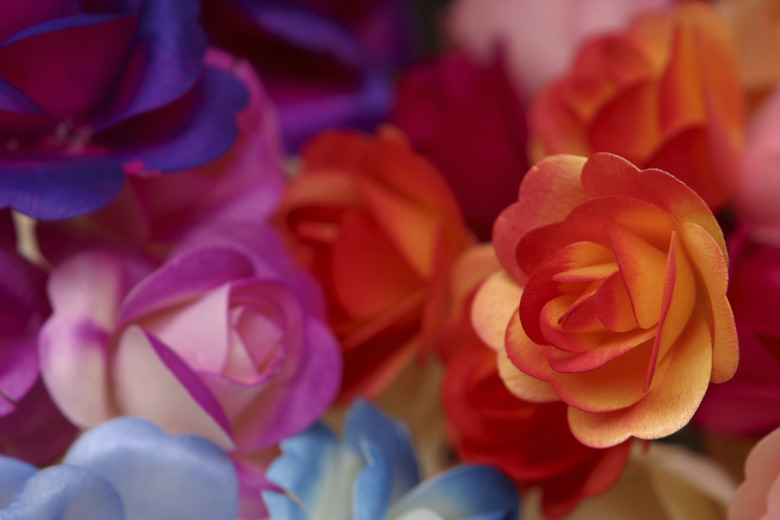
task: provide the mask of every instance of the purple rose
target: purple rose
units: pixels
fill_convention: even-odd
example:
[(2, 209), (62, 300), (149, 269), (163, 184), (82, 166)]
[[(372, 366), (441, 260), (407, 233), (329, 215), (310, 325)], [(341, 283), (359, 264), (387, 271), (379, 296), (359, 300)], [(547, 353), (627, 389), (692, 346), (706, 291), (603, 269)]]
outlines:
[(40, 380), (38, 358), (36, 345), (38, 330), (50, 311), (45, 292), (45, 273), (16, 253), (14, 249), (15, 237), (9, 211), (0, 211), (0, 454), (10, 455), (37, 464), (49, 462), (63, 452), (76, 434), (76, 429), (66, 421), (53, 404)]
[(61, 219), (90, 212), (110, 202), (120, 191), (127, 173), (175, 171), (203, 164), (222, 155), (237, 137), (235, 114), (247, 101), (246, 91), (232, 74), (203, 64), (207, 41), (197, 22), (198, 4), (196, 0), (47, 0), (30, 2), (0, 0), (0, 147), (0, 207), (9, 206), (38, 219)]
[(278, 108), (284, 141), (288, 152), (296, 152), (311, 135), (328, 127), (345, 126), (371, 131), (386, 119), (391, 104), (390, 65), (401, 61), (408, 54), (409, 42), (404, 10), (398, 0), (339, 0), (316, 2), (311, 0), (277, 1), (253, 0), (204, 0), (203, 21), (210, 39), (215, 44), (237, 55), (246, 57), (259, 72)]
[(106, 250), (89, 250), (76, 255), (53, 269), (48, 287), (54, 312), (42, 329), (39, 342), (43, 377), (56, 403), (73, 422), (86, 428), (123, 413), (151, 420), (172, 434), (189, 433), (206, 436), (231, 453), (240, 471), (245, 503), (259, 497), (259, 490), (246, 482), (263, 483), (248, 470), (282, 439), (300, 431), (317, 419), (334, 400), (341, 379), (339, 346), (324, 321), (321, 298), (312, 280), (289, 260), (280, 238), (269, 229), (234, 230), (198, 236), (171, 256), (165, 264), (153, 271), (126, 254), (118, 255)]

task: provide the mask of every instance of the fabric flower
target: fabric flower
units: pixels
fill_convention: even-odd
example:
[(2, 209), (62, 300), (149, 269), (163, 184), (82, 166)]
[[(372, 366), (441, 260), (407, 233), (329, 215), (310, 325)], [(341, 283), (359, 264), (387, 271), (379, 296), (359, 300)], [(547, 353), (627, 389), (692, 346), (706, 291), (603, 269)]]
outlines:
[(759, 438), (769, 433), (780, 425), (780, 329), (777, 312), (780, 295), (780, 247), (769, 246), (751, 241), (743, 228), (729, 237), (729, 249), (731, 261), (731, 271), (728, 297), (734, 313), (740, 343), (740, 362), (734, 377), (724, 384), (711, 386), (694, 418), (694, 423), (712, 433), (733, 436)]
[(519, 399), (508, 390), (498, 372), (497, 357), (506, 353), (493, 351), (480, 341), (471, 325), (469, 312), (475, 291), (486, 277), (499, 270), (500, 266), (492, 246), (487, 244), (471, 248), (460, 257), (453, 270), (452, 281), (456, 312), (452, 326), (443, 342), (445, 373), (441, 398), (447, 416), (448, 438), (460, 457), (466, 462), (494, 465), (526, 492), (540, 487), (542, 494), (542, 507), (546, 517), (557, 518), (566, 514), (582, 500), (605, 492), (620, 476), (627, 461), (631, 444), (630, 440), (607, 450), (595, 449), (582, 444), (570, 433), (566, 417), (566, 405), (560, 402), (534, 403)]
[(430, 163), (412, 151), (406, 138), (395, 128), (383, 127), (375, 137), (344, 131), (322, 133), (303, 149), (301, 171), (288, 188), (276, 221), (287, 237), (294, 256), (316, 276), (324, 288), (328, 302), (330, 323), (340, 340), (344, 358), (344, 377), (341, 396), (345, 400), (359, 395), (376, 396), (419, 349), (433, 347), (441, 317), (448, 267), (469, 240), (456, 202), (447, 185)]
[(480, 337), (495, 350), (506, 349), (506, 357), (499, 357), (499, 371), (511, 392), (523, 399), (535, 402), (563, 401), (568, 407), (568, 421), (574, 436), (593, 448), (617, 445), (631, 436), (647, 439), (663, 437), (681, 429), (694, 414), (710, 382), (726, 382), (736, 371), (738, 350), (734, 320), (726, 295), (728, 275), (726, 249), (722, 232), (703, 200), (677, 179), (660, 170), (639, 170), (621, 157), (600, 153), (589, 158), (561, 155), (541, 160), (525, 175), (516, 203), (506, 209), (496, 222), (493, 237), (497, 255), (505, 271), (493, 275), (481, 286), (473, 307), (473, 321)]
[(0, 454), (10, 455), (35, 464), (47, 463), (61, 454), (76, 435), (76, 430), (55, 407), (40, 380), (38, 355), (36, 343), (39, 329), (50, 312), (45, 290), (46, 276), (44, 272), (19, 255), (15, 249), (15, 234), (9, 211), (0, 211)]
[[(54, 312), (41, 331), (39, 342), (43, 377), (55, 401), (69, 419), (81, 427), (94, 426), (120, 413), (151, 419), (170, 433), (192, 433), (207, 437), (228, 451), (242, 469), (249, 471), (256, 458), (279, 441), (308, 427), (334, 400), (340, 380), (340, 358), (336, 340), (323, 322), (323, 308), (313, 281), (290, 262), (278, 237), (269, 229), (250, 229), (242, 236), (236, 231), (215, 230), (213, 236), (203, 234), (176, 252), (162, 266), (154, 270), (132, 256), (104, 249), (81, 252), (53, 269), (48, 287)], [(260, 499), (258, 490), (246, 495), (247, 504)]]
[(259, 79), (248, 63), (212, 49), (207, 56), (207, 63), (216, 69), (232, 73), (249, 91), (249, 103), (237, 116), (239, 133), (236, 142), (222, 157), (205, 165), (164, 175), (131, 176), (119, 196), (105, 208), (79, 218), (54, 222), (37, 222), (36, 234), (41, 251), (50, 263), (55, 264), (81, 249), (107, 242), (140, 250), (153, 257), (164, 258), (178, 241), (199, 227), (220, 225), (227, 226), (255, 225), (268, 219), (279, 203), (285, 184), (283, 168), (284, 157), (273, 105)]
[(399, 82), (392, 119), (409, 137), (415, 148), (431, 160), (450, 185), (462, 209), (467, 223), (480, 239), (489, 240), (493, 222), (501, 210), (512, 202), (523, 173), (527, 170), (525, 116), (518, 94), (510, 83), (499, 56), (487, 67), (476, 66), (460, 51), (426, 64), (421, 65), (404, 73)]
[(734, 195), (735, 211), (739, 219), (747, 228), (750, 235), (756, 240), (780, 247), (780, 210), (777, 203), (777, 198), (780, 194), (780, 146), (777, 142), (778, 122), (780, 115), (780, 84), (755, 116), (751, 123)]
[[(628, 518), (634, 520), (726, 520), (726, 512), (736, 485), (720, 466), (679, 446), (655, 442), (643, 447), (637, 446), (622, 476), (610, 490), (599, 496), (583, 501), (565, 520), (624, 520)], [(533, 505), (532, 496), (523, 502), (528, 506), (524, 510), (523, 520), (541, 520), (545, 517)]]
[(497, 48), (502, 48), (506, 53), (510, 70), (516, 84), (525, 94), (532, 95), (566, 70), (583, 42), (602, 33), (616, 31), (626, 26), (635, 16), (645, 11), (659, 10), (674, 4), (676, 0), (637, 0), (630, 2), (619, 0), (548, 0), (542, 3), (524, 0), (455, 0), (448, 14), (447, 25), (451, 38), (460, 46), (468, 51), (470, 56), (482, 63), (488, 62)]
[(208, 440), (194, 436), (169, 436), (151, 423), (135, 418), (124, 417), (115, 419), (84, 434), (69, 450), (61, 464), (37, 471), (35, 467), (7, 457), (0, 457), (0, 519), (5, 520), (53, 520), (69, 518), (84, 520), (186, 520), (196, 518), (215, 520), (235, 520), (237, 512), (237, 483), (234, 469), (225, 453)]
[(780, 428), (773, 431), (761, 440), (753, 449), (748, 456), (745, 465), (745, 479), (738, 488), (729, 506), (728, 515), (728, 520), (768, 520), (776, 517), (780, 512), (780, 499), (777, 495), (778, 482), (780, 482)]
[(302, 0), (280, 2), (261, 0), (205, 0), (203, 18), (211, 41), (237, 55), (247, 57), (260, 74), (277, 106), (286, 149), (293, 154), (315, 133), (328, 128), (345, 126), (370, 131), (385, 120), (389, 111), (392, 97), (389, 74), (389, 60), (407, 46), (406, 24), (400, 3), (395, 0), (340, 0), (325, 2)]
[(458, 520), (477, 519), (516, 520), (519, 514), (519, 504), (516, 491), (510, 482), (495, 469), (484, 466), (459, 466), (421, 483), (413, 447), (408, 433), (401, 425), (389, 419), (365, 401), (357, 401), (352, 407), (346, 421), (344, 437), (340, 439), (323, 424), (318, 423), (305, 432), (282, 442), (283, 454), (269, 468), (269, 478), (285, 492), (267, 492), (263, 495), (274, 520), (328, 520), (333, 519), (372, 520), (381, 518), (387, 520)]
[(0, 207), (10, 206), (30, 216), (47, 220), (67, 218), (91, 212), (107, 204), (120, 192), (127, 174), (156, 171), (166, 172), (199, 166), (222, 155), (236, 139), (235, 113), (246, 103), (246, 90), (232, 74), (204, 64), (206, 39), (197, 22), (198, 6), (197, 0), (81, 1), (47, 0), (34, 2), (7, 2), (0, 32)]
[(556, 153), (569, 153), (588, 156), (595, 152), (610, 152), (622, 156), (642, 168), (658, 168), (672, 173), (693, 189), (714, 209), (721, 208), (730, 196), (736, 175), (744, 131), (743, 96), (739, 82), (734, 46), (728, 27), (711, 6), (698, 2), (683, 2), (671, 13), (642, 15), (624, 32), (591, 40), (580, 51), (568, 74), (539, 93), (532, 107), (530, 121), (534, 159)]

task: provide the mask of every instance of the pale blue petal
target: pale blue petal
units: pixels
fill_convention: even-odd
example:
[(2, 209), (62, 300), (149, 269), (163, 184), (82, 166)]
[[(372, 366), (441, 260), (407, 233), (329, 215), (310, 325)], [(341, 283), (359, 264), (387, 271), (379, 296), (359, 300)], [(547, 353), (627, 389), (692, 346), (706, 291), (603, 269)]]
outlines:
[(366, 401), (358, 400), (351, 407), (346, 419), (345, 434), (345, 442), (354, 450), (361, 453), (361, 439), (368, 439), (385, 453), (392, 466), (392, 495), (391, 502), (395, 502), (420, 482), (420, 475), (415, 453), (410, 434), (406, 427), (393, 421), (382, 413), (375, 407)]
[(382, 447), (364, 437), (359, 440), (361, 455), (366, 466), (360, 473), (355, 481), (352, 499), (352, 520), (367, 520), (384, 519), (387, 512), (392, 502), (393, 465)]
[[(350, 502), (354, 480), (363, 467), (360, 457), (342, 444), (332, 431), (321, 423), (317, 423), (304, 432), (281, 442), (282, 454), (271, 465), (267, 473), (267, 478), (295, 498), (285, 495), (270, 493), (263, 496), (272, 496), (271, 501), (266, 503), (272, 518), (296, 520), (304, 519), (319, 520), (330, 520), (338, 518), (349, 518)], [(304, 509), (310, 516), (303, 514)]]
[(14, 497), (22, 488), (27, 480), (37, 472), (37, 468), (25, 462), (10, 457), (0, 456), (0, 508), (5, 508), (9, 507)]
[(0, 511), (0, 520), (124, 520), (123, 503), (117, 492), (107, 480), (86, 469), (66, 466), (55, 466), (43, 470), (28, 479), (25, 485), (8, 509)]
[(214, 520), (235, 520), (238, 507), (238, 485), (234, 466), (226, 454), (212, 442), (200, 437), (188, 435), (170, 436), (154, 425), (141, 419), (126, 417), (113, 420), (89, 431), (72, 446), (63, 463), (86, 468), (106, 478), (117, 490), (125, 503), (127, 520), (191, 520), (195, 518)]
[(415, 509), (430, 509), (451, 520), (518, 520), (520, 512), (520, 505), (518, 495), (514, 484), (496, 469), (487, 466), (465, 465), (453, 469), (424, 482), (407, 495), (393, 507), (388, 518), (396, 519)]

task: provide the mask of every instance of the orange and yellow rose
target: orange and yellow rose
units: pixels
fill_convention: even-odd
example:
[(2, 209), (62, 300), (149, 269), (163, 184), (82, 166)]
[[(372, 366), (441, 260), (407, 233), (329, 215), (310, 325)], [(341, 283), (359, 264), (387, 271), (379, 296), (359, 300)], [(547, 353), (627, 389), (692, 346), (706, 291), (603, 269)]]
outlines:
[(568, 422), (575, 437), (591, 447), (613, 446), (632, 436), (649, 439), (666, 436), (685, 426), (696, 410), (710, 382), (727, 381), (737, 368), (738, 348), (732, 313), (727, 298), (727, 256), (722, 232), (703, 199), (671, 175), (655, 169), (640, 170), (624, 159), (601, 152), (588, 159), (565, 155), (551, 156), (536, 164), (526, 175), (520, 187), (518, 201), (504, 210), (495, 223), (493, 240), (503, 271), (488, 278), (477, 293), (471, 315), (480, 338), (495, 349), (505, 349), (506, 356), (499, 356), (499, 371), (508, 389), (522, 399), (535, 402), (562, 401), (568, 405)]
[(733, 38), (728, 26), (711, 5), (697, 2), (683, 2), (674, 11), (641, 15), (623, 33), (597, 38), (584, 45), (567, 75), (547, 87), (535, 98), (531, 113), (532, 158), (537, 159), (550, 154), (567, 153), (587, 155), (597, 152), (611, 152), (626, 158), (641, 168), (657, 168), (671, 172), (696, 191), (713, 209), (721, 207), (729, 199), (744, 134), (744, 105)]
[(420, 349), (433, 347), (446, 312), (446, 285), (449, 267), (471, 239), (455, 199), (446, 183), (430, 162), (413, 151), (405, 135), (395, 127), (382, 127), (375, 137), (351, 131), (328, 131), (314, 138), (302, 151), (302, 171), (289, 185), (276, 220), (288, 240), (296, 258), (318, 278), (325, 290), (330, 322), (340, 341), (344, 358), (344, 376), (341, 393), (342, 402), (358, 395), (376, 397)]

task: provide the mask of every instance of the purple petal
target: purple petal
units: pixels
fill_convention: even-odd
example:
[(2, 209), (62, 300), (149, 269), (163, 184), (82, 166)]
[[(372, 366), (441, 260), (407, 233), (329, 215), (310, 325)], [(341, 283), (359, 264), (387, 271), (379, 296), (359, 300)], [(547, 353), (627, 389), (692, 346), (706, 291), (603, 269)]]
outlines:
[(224, 411), (212, 393), (195, 373), (167, 346), (154, 337), (136, 326), (131, 326), (122, 334), (114, 361), (113, 372), (117, 399), (122, 410), (127, 414), (145, 418), (165, 427), (169, 433), (193, 433), (209, 438), (227, 450), (233, 448), (232, 431)]
[(70, 218), (94, 211), (108, 204), (118, 195), (125, 181), (125, 174), (120, 162), (108, 157), (62, 157), (54, 158), (5, 159), (0, 166), (0, 208), (10, 207), (31, 217), (42, 220), (54, 220)]
[(73, 14), (77, 11), (77, 0), (38, 0), (31, 2), (19, 2), (15, 0), (0, 0), (0, 12), (4, 13), (0, 20), (0, 42), (4, 41), (19, 30), (51, 19), (58, 18)]
[(0, 210), (0, 250), (5, 249), (15, 251), (17, 242), (15, 227), (11, 212), (8, 208), (4, 210)]
[[(70, 119), (82, 120), (92, 112), (114, 85), (117, 75), (121, 69), (138, 21), (135, 16), (112, 15), (80, 15), (57, 19), (31, 27), (20, 32), (0, 46), (0, 70), (3, 78), (17, 87), (59, 121)], [(36, 67), (29, 67), (33, 60)]]
[(131, 118), (167, 105), (180, 98), (195, 85), (203, 71), (203, 61), (207, 44), (204, 33), (197, 22), (199, 7), (197, 0), (156, 0), (144, 2), (140, 15), (140, 21), (133, 52), (130, 58), (108, 116), (100, 125), (99, 129), (104, 129)]
[(248, 94), (241, 82), (231, 74), (218, 70), (207, 68), (204, 72), (202, 81), (185, 95), (161, 109), (138, 116), (95, 136), (96, 143), (110, 149), (112, 155), (126, 162), (141, 161), (146, 170), (170, 171), (196, 167), (218, 158), (230, 148), (238, 136), (236, 113), (245, 106), (248, 100)]
[(163, 308), (180, 304), (193, 299), (212, 289), (232, 280), (249, 276), (254, 272), (252, 266), (244, 256), (231, 249), (214, 247), (193, 250), (176, 256), (140, 283), (128, 297), (124, 303), (117, 322), (122, 326), (136, 320), (142, 316)]
[[(35, 341), (33, 337), (20, 340), (16, 340), (0, 337), (0, 396), (14, 403), (20, 400), (28, 393), (38, 377), (39, 368)], [(0, 405), (0, 418), (12, 410), (3, 410)]]

